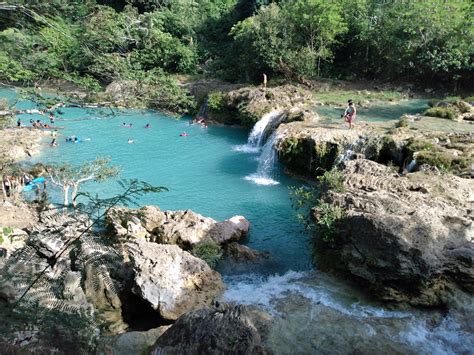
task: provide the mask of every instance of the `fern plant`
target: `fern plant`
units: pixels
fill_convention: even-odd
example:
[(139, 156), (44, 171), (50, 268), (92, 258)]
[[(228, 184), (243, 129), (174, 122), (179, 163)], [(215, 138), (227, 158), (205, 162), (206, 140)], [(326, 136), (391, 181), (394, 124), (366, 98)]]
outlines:
[[(96, 299), (96, 295), (106, 295), (107, 302), (111, 303), (109, 308), (120, 311), (117, 283), (112, 277), (110, 270), (118, 269), (122, 262), (122, 255), (108, 238), (100, 233), (99, 227), (108, 211), (118, 205), (130, 206), (138, 204), (138, 199), (145, 194), (166, 191), (166, 188), (154, 186), (142, 181), (134, 180), (122, 180), (118, 182), (124, 191), (120, 194), (109, 198), (101, 198), (85, 193), (81, 193), (84, 202), (75, 210), (63, 213), (61, 208), (49, 211), (49, 216), (44, 217), (41, 225), (31, 231), (25, 247), (14, 252), (3, 264), (0, 274), (0, 301), (4, 300), (8, 306), (0, 308), (1, 317), (11, 317), (12, 321), (9, 326), (0, 326), (0, 337), (12, 344), (11, 334), (26, 329), (33, 329), (48, 339), (46, 327), (57, 329), (66, 339), (72, 339), (74, 334), (82, 334), (77, 346), (82, 347), (81, 351), (92, 351), (96, 345), (100, 328), (108, 327), (104, 321), (99, 321), (97, 309), (103, 306), (99, 304), (94, 307), (88, 301)], [(70, 320), (76, 319), (77, 323)]]

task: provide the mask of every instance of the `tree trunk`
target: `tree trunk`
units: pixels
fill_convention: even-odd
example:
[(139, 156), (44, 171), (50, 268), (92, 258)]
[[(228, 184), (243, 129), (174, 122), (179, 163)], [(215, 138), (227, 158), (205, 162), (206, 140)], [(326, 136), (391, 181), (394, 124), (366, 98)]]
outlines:
[(69, 190), (70, 186), (68, 185), (64, 186), (63, 187), (64, 197), (64, 201), (63, 203), (65, 208), (69, 206)]
[(80, 184), (74, 184), (73, 187), (73, 189), (71, 193), (71, 198), (72, 206), (75, 208), (77, 204), (76, 199), (78, 191), (79, 185)]

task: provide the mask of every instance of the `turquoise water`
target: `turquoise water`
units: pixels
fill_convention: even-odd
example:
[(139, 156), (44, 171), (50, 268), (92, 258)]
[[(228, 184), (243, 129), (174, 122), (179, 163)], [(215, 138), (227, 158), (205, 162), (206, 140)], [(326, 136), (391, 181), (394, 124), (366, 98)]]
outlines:
[[(380, 122), (392, 120), (397, 120), (404, 114), (410, 114), (412, 115), (422, 113), (427, 109), (429, 100), (425, 99), (407, 99), (395, 103), (375, 104), (367, 108), (357, 106), (357, 121), (374, 122)], [(340, 115), (344, 112), (344, 108), (338, 108), (331, 106), (319, 106), (314, 108), (323, 121), (332, 122), (342, 122)]]
[[(144, 196), (140, 201), (141, 205), (152, 204), (164, 209), (176, 210), (189, 209), (221, 221), (236, 215), (244, 215), (251, 223), (250, 235), (245, 242), (251, 248), (270, 252), (271, 257), (262, 268), (261, 272), (270, 274), (290, 270), (303, 270), (312, 269), (308, 245), (308, 236), (297, 221), (289, 197), (288, 186), (299, 183), (280, 173), (280, 167), (276, 167), (276, 178), (280, 184), (271, 186), (262, 186), (243, 179), (257, 170), (258, 155), (234, 151), (232, 147), (247, 143), (247, 131), (236, 128), (211, 126), (207, 130), (195, 125), (189, 126), (189, 118), (176, 119), (157, 112), (132, 110), (118, 113), (114, 118), (104, 118), (105, 110), (68, 108), (60, 110), (65, 113), (56, 122), (56, 126), (64, 126), (58, 137), (59, 148), (46, 147), (42, 155), (34, 159), (43, 162), (64, 162), (79, 164), (92, 160), (99, 156), (110, 156), (113, 165), (121, 167), (120, 178), (136, 178), (155, 185), (168, 187), (168, 192)], [(112, 180), (100, 184), (92, 182), (83, 185), (83, 189), (93, 193), (97, 192), (103, 197), (115, 195), (121, 191), (117, 183)], [(47, 121), (46, 117), (26, 114), (21, 116), (26, 124), (32, 118)], [(66, 143), (65, 138), (72, 135), (79, 136), (81, 143)], [(33, 108), (30, 103), (20, 103), (21, 108)], [(121, 122), (132, 123), (132, 128), (121, 127)], [(181, 132), (186, 132), (190, 136), (180, 137)], [(60, 201), (58, 192), (52, 197)], [(143, 128), (149, 122), (152, 128)], [(129, 139), (133, 140), (134, 144), (128, 144)]]
[[(372, 302), (341, 280), (320, 272), (312, 267), (308, 244), (308, 236), (297, 222), (289, 200), (288, 187), (299, 183), (282, 174), (278, 165), (272, 178), (278, 181), (278, 185), (257, 185), (244, 178), (256, 172), (258, 155), (236, 151), (234, 147), (246, 144), (248, 132), (235, 128), (211, 126), (207, 129), (188, 125), (189, 119), (178, 120), (153, 111), (123, 111), (114, 118), (105, 118), (106, 110), (63, 109), (64, 114), (57, 124), (64, 127), (58, 139), (60, 146), (56, 148), (47, 147), (36, 160), (77, 163), (93, 160), (97, 156), (111, 156), (113, 164), (122, 167), (121, 178), (136, 178), (169, 188), (169, 192), (144, 197), (139, 203), (157, 205), (164, 209), (189, 209), (217, 219), (225, 219), (237, 214), (246, 216), (251, 222), (251, 232), (245, 243), (253, 248), (272, 253), (269, 260), (250, 269), (221, 269), (228, 289), (223, 297), (224, 301), (255, 305), (274, 314), (275, 325), (270, 336), (276, 354), (333, 352), (336, 347), (340, 353), (353, 353), (355, 344), (362, 344), (361, 352), (374, 352), (387, 349), (405, 353), (437, 354), (470, 353), (474, 345), (469, 322), (464, 319), (472, 319), (472, 308), (445, 314), (423, 310), (392, 311)], [(114, 180), (100, 184), (92, 183), (83, 186), (89, 191), (108, 197), (120, 191)], [(65, 143), (65, 136), (76, 135), (82, 139), (81, 144)], [(45, 117), (33, 115), (23, 115), (25, 121)], [(122, 122), (133, 123), (133, 128), (120, 128)], [(0, 92), (0, 96), (14, 97), (14, 92)], [(31, 103), (20, 103), (21, 108), (35, 108)], [(187, 132), (190, 136), (180, 137), (181, 132)], [(149, 129), (143, 128), (148, 122), (153, 126)], [(134, 144), (127, 144), (128, 139), (134, 139)]]

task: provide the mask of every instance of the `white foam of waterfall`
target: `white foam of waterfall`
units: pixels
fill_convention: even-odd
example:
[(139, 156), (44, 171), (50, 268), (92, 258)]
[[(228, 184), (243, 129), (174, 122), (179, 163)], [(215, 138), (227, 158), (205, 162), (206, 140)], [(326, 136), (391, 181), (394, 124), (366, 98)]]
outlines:
[(274, 147), (277, 137), (274, 132), (268, 139), (264, 146), (263, 146), (261, 154), (259, 158), (259, 162), (257, 172), (245, 177), (245, 179), (259, 185), (276, 185), (280, 183), (275, 180), (275, 166), (277, 163), (277, 153)]
[[(223, 277), (227, 288), (222, 301), (233, 303), (255, 306), (268, 312), (273, 315), (276, 335), (285, 337), (284, 342), (289, 342), (288, 348), (299, 346), (296, 339), (309, 338), (320, 336), (329, 338), (342, 346), (346, 341), (350, 344), (365, 341), (369, 337), (377, 337), (372, 349), (394, 349), (400, 346), (401, 351), (424, 354), (436, 354), (471, 353), (474, 346), (474, 339), (469, 330), (469, 324), (454, 313), (444, 314), (413, 310), (390, 310), (378, 305), (369, 304), (355, 296), (351, 297), (351, 291), (343, 286), (338, 286), (310, 271), (304, 272), (289, 271), (285, 274), (268, 276), (253, 274), (243, 274)], [(317, 348), (309, 344), (303, 353), (309, 353)], [(289, 336), (284, 336), (288, 330), (292, 332)], [(354, 327), (359, 331), (353, 332)], [(433, 320), (440, 319), (439, 323)]]
[(224, 280), (227, 286), (227, 289), (223, 296), (224, 301), (248, 305), (255, 305), (273, 314), (279, 314), (275, 301), (286, 298), (290, 294), (298, 294), (310, 300), (316, 304), (321, 304), (345, 314), (349, 316), (364, 317), (397, 318), (411, 317), (410, 313), (402, 311), (392, 311), (368, 305), (363, 305), (359, 303), (345, 304), (336, 300), (329, 287), (322, 285), (316, 286), (306, 282), (311, 276), (310, 272), (298, 271), (289, 271), (282, 275), (274, 275), (266, 277), (261, 275), (253, 274), (247, 274), (231, 276), (226, 276)]
[(408, 164), (406, 168), (408, 172), (413, 172), (417, 164), (416, 160), (414, 159), (412, 160), (411, 160), (409, 164)]
[(343, 162), (347, 161), (352, 159), (356, 153), (362, 153), (364, 152), (365, 144), (367, 139), (362, 137), (347, 145), (342, 153), (340, 154), (336, 160), (334, 165), (336, 166)]
[(254, 126), (251, 131), (249, 135), (247, 144), (243, 145), (235, 145), (232, 150), (247, 153), (258, 153), (262, 148), (269, 129), (275, 128), (277, 122), (281, 116), (281, 111), (273, 111), (269, 113), (264, 115)]

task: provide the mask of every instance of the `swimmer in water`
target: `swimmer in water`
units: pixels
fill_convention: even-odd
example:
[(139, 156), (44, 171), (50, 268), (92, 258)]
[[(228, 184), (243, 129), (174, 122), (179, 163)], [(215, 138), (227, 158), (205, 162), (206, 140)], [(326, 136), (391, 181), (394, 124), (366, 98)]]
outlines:
[(144, 128), (151, 128), (151, 124), (149, 123), (147, 123)]
[(56, 138), (53, 138), (50, 144), (51, 147), (57, 147), (58, 145), (57, 140), (56, 142)]
[(128, 144), (133, 144), (134, 142), (134, 140), (130, 138), (128, 140)]
[(180, 134), (181, 137), (185, 137), (189, 135), (185, 132), (184, 132)]

